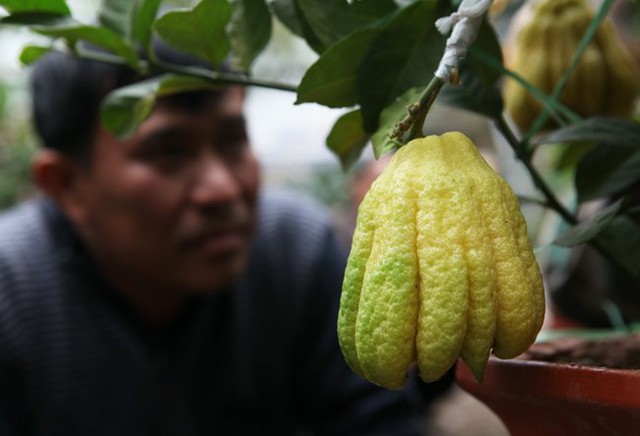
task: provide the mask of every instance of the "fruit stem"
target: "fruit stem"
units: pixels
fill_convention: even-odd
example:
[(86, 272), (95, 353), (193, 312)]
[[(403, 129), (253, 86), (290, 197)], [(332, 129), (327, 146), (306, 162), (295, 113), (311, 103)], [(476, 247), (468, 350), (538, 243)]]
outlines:
[(503, 115), (499, 115), (495, 120), (498, 129), (503, 135), (515, 153), (518, 158), (523, 164), (529, 173), (534, 184), (543, 195), (548, 206), (555, 211), (568, 223), (575, 226), (578, 222), (577, 218), (563, 205), (560, 202), (531, 161), (531, 153), (527, 141), (520, 142), (510, 128), (507, 123)]
[[(402, 144), (406, 143), (408, 140), (423, 136), (423, 127), (424, 121), (429, 110), (443, 86), (445, 82), (435, 75), (422, 93), (418, 101), (412, 104), (407, 107), (407, 113), (404, 118), (395, 125), (390, 135), (390, 139)], [(409, 130), (409, 136), (406, 135)]]

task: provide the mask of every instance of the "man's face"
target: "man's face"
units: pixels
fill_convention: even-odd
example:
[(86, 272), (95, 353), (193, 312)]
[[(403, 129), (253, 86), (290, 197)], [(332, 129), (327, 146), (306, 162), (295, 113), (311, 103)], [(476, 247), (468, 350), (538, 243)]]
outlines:
[(239, 88), (230, 88), (220, 96), (212, 98), (196, 110), (163, 101), (132, 138), (118, 140), (103, 129), (98, 129), (92, 148), (91, 165), (81, 174), (80, 187), (83, 212), (74, 221), (107, 275), (120, 285), (149, 287), (187, 293), (211, 291), (228, 285), (242, 272), (246, 262), (255, 215), (255, 204), (259, 181), (259, 166), (249, 147), (242, 110), (244, 92)]

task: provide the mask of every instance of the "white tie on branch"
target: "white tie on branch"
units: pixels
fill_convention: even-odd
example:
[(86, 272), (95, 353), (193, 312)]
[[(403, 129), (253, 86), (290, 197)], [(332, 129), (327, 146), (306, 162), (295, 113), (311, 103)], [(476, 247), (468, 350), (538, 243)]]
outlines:
[(434, 75), (444, 82), (455, 81), (460, 62), (465, 58), (471, 44), (475, 41), (485, 13), (487, 12), (493, 1), (494, 0), (463, 0), (460, 5), (457, 11), (453, 13), (449, 16), (438, 19), (435, 24), (439, 32), (444, 35), (453, 29), (450, 37), (447, 39), (444, 54)]
[(460, 4), (458, 10), (449, 16), (438, 19), (435, 24), (440, 33), (445, 34), (452, 30), (451, 36), (447, 39), (443, 56), (433, 78), (422, 94), (418, 102), (411, 104), (405, 117), (397, 123), (389, 134), (389, 138), (395, 146), (401, 146), (409, 140), (421, 136), (423, 123), (429, 109), (443, 85), (448, 82), (458, 83), (458, 69), (461, 62), (466, 56), (469, 48), (476, 38), (485, 14), (494, 0), (463, 0)]

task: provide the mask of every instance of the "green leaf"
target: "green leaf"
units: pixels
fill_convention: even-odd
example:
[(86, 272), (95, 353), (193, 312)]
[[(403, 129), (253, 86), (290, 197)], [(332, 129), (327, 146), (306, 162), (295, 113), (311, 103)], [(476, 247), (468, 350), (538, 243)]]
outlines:
[(591, 147), (582, 157), (578, 163), (576, 173), (576, 186), (579, 202), (587, 201), (616, 194), (631, 186), (640, 180), (640, 123), (623, 119), (600, 117), (594, 117), (555, 131), (538, 140), (538, 144), (564, 143), (574, 147), (585, 148), (585, 142), (598, 144)]
[(162, 0), (102, 0), (98, 14), (98, 22), (104, 27), (108, 28), (122, 37), (132, 45), (143, 49), (147, 49), (151, 40), (153, 22), (155, 19)]
[(113, 90), (104, 100), (101, 109), (102, 120), (106, 129), (116, 136), (122, 138), (132, 135), (138, 127), (152, 112), (156, 99), (162, 96), (182, 92), (206, 89), (217, 89), (216, 85), (209, 81), (191, 76), (168, 74)]
[(102, 26), (107, 28), (129, 41), (130, 42), (132, 17), (136, 2), (131, 0), (102, 0), (98, 13), (98, 23)]
[(636, 278), (640, 278), (640, 226), (637, 222), (625, 215), (614, 217), (600, 233), (596, 239), (597, 244), (606, 255), (618, 265), (619, 265), (627, 272)]
[(637, 149), (640, 147), (640, 123), (633, 121), (616, 118), (598, 117), (593, 117), (571, 125), (567, 127), (558, 129), (536, 141), (539, 144), (569, 143), (574, 142), (591, 141), (618, 147)]
[(101, 112), (102, 121), (106, 129), (116, 136), (122, 138), (127, 137), (135, 133), (139, 125), (150, 115), (153, 108), (162, 77), (155, 77), (155, 78), (117, 89), (108, 94), (102, 103)]
[(46, 27), (50, 26), (52, 27), (57, 26), (72, 25), (79, 24), (70, 17), (58, 14), (35, 12), (18, 12), (0, 19), (0, 23), (4, 24), (24, 26), (42, 26)]
[(215, 70), (226, 58), (230, 50), (230, 42), (225, 30), (231, 15), (231, 8), (227, 0), (200, 0), (193, 8), (173, 11), (167, 13), (155, 20), (154, 29), (164, 41), (183, 52), (191, 54), (209, 62)]
[(624, 146), (618, 147), (611, 144), (599, 144), (588, 151), (579, 162), (576, 170), (575, 181), (579, 203), (616, 194), (630, 187), (640, 180), (640, 143), (636, 143), (636, 149), (628, 148)]
[(565, 147), (561, 150), (557, 160), (553, 166), (554, 169), (560, 171), (569, 170), (577, 167), (578, 162), (583, 158), (586, 153), (594, 147), (594, 143), (587, 141), (582, 141), (571, 143), (570, 146)]
[(0, 0), (0, 6), (4, 7), (9, 13), (34, 12), (62, 15), (67, 16), (71, 14), (69, 8), (64, 0)]
[(297, 11), (297, 6), (295, 0), (273, 0), (270, 4), (271, 9), (275, 15), (285, 27), (286, 27), (294, 34), (303, 38), (305, 37), (303, 25)]
[(35, 62), (41, 57), (52, 49), (51, 47), (47, 46), (27, 45), (22, 50), (19, 57), (20, 62), (24, 65), (27, 66)]
[(627, 215), (620, 214), (623, 200), (619, 200), (601, 211), (589, 221), (581, 223), (558, 237), (553, 244), (568, 247), (585, 243), (591, 243), (615, 264), (620, 266), (627, 272), (636, 277), (640, 277), (640, 227), (637, 222), (632, 219)]
[(271, 37), (271, 15), (264, 0), (234, 0), (232, 4), (232, 10), (230, 31), (232, 49), (236, 66), (243, 71), (248, 71), (256, 58), (266, 46)]
[(273, 11), (280, 21), (293, 33), (304, 39), (310, 48), (317, 53), (321, 53), (326, 48), (322, 42), (317, 36), (308, 22), (301, 8), (298, 0), (273, 0), (270, 5)]
[(434, 25), (435, 19), (445, 13), (437, 8), (438, 1), (433, 0), (419, 0), (411, 4), (396, 14), (373, 42), (372, 47), (360, 66), (358, 87), (365, 130), (373, 133), (378, 129), (380, 112), (397, 97), (412, 87), (424, 87), (430, 81), (443, 53), (445, 38), (437, 32)]
[(371, 137), (375, 157), (377, 158), (396, 149), (400, 144), (390, 139), (389, 136), (397, 123), (402, 120), (407, 113), (407, 107), (419, 100), (422, 92), (422, 88), (411, 88), (398, 98), (390, 105), (382, 111), (380, 118), (380, 127)]
[(369, 138), (362, 128), (362, 118), (359, 110), (354, 110), (343, 115), (337, 120), (327, 138), (327, 142), (328, 148), (334, 152), (338, 157), (344, 171), (348, 170), (358, 159), (367, 143)]
[(307, 70), (298, 87), (297, 99), (296, 104), (307, 102), (313, 102), (330, 107), (341, 107), (352, 106), (358, 103), (359, 94), (357, 84), (359, 67), (373, 40), (380, 31), (370, 28), (358, 31), (345, 38), (325, 51), (315, 63)]
[(322, 53), (328, 48), (352, 33), (372, 24), (377, 20), (397, 8), (391, 0), (362, 0), (350, 3), (345, 0), (330, 0), (322, 2), (315, 0), (275, 0), (270, 4), (277, 17), (295, 34), (303, 38), (312, 49), (318, 53)]
[(585, 243), (593, 239), (601, 233), (617, 215), (621, 207), (622, 202), (621, 200), (614, 203), (601, 211), (588, 221), (580, 223), (557, 237), (553, 243), (558, 246), (569, 247)]
[(448, 105), (471, 111), (488, 117), (492, 119), (497, 119), (501, 116), (503, 108), (503, 102), (500, 92), (496, 86), (492, 84), (488, 84), (472, 69), (463, 65), (461, 69), (459, 85), (445, 85), (438, 96), (439, 101)]
[(120, 57), (129, 65), (135, 69), (138, 69), (138, 58), (133, 48), (120, 36), (107, 28), (87, 25), (77, 23), (67, 22), (67, 23), (49, 27), (39, 26), (33, 27), (33, 30), (38, 33), (55, 38), (62, 38), (66, 40), (69, 45), (75, 45), (80, 41), (84, 41), (99, 46)]
[(137, 6), (133, 22), (132, 36), (134, 43), (145, 49), (149, 48), (152, 37), (152, 26), (158, 12), (162, 0), (140, 0), (137, 4)]
[(479, 56), (489, 57), (493, 58), (498, 65), (503, 65), (502, 54), (502, 48), (495, 31), (491, 24), (487, 20), (483, 20), (476, 39), (470, 48), (466, 60), (469, 68), (487, 85), (492, 85), (496, 83), (498, 79), (502, 77), (501, 73), (498, 69), (488, 66)]
[(363, 16), (367, 16), (376, 19), (378, 19), (395, 11), (398, 7), (393, 0), (354, 0), (351, 4), (352, 10)]
[(171, 74), (167, 74), (162, 77), (157, 94), (157, 97), (161, 97), (174, 94), (192, 91), (205, 90), (216, 90), (221, 89), (221, 85), (218, 83), (214, 83), (206, 79), (189, 75)]
[(101, 25), (110, 29), (121, 36), (131, 44), (139, 47), (145, 49), (149, 46), (152, 34), (151, 29), (162, 0), (102, 0), (101, 6), (98, 13), (98, 20)]
[(322, 48), (320, 52), (322, 52), (334, 44), (354, 31), (371, 24), (373, 20), (370, 16), (359, 14), (356, 9), (352, 8), (346, 0), (297, 0), (300, 12), (304, 17), (309, 29), (320, 43)]

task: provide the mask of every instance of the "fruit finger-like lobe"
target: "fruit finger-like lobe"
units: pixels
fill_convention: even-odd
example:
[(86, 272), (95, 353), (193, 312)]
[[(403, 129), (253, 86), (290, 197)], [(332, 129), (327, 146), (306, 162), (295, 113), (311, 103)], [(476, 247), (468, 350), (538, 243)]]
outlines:
[(460, 189), (459, 180), (451, 176), (444, 157), (448, 150), (438, 136), (432, 136), (416, 142), (399, 151), (408, 154), (405, 158), (421, 163), (414, 169), (412, 179), (416, 184), (419, 208), (416, 215), (417, 239), (417, 253), (419, 265), (419, 289), (420, 309), (418, 317), (416, 344), (419, 375), (426, 382), (437, 380), (451, 367), (460, 354), (466, 332), (468, 301), (468, 285), (467, 272), (463, 250), (463, 237), (466, 225), (460, 215), (464, 203), (468, 200), (467, 191)]
[[(551, 43), (553, 22), (549, 20), (543, 20), (523, 29), (517, 40), (516, 47), (511, 50), (515, 53), (509, 61), (509, 68), (517, 72), (526, 81), (543, 90), (551, 90), (555, 84), (555, 79), (552, 72), (563, 66), (557, 64), (560, 59), (552, 59), (544, 48)], [(541, 103), (523, 86), (514, 79), (508, 78), (505, 83), (504, 94), (505, 108), (519, 128), (525, 129), (532, 124), (542, 107)]]
[(493, 268), (493, 257), (489, 240), (478, 213), (481, 206), (478, 201), (470, 202), (470, 208), (468, 215), (470, 223), (474, 223), (474, 227), (468, 227), (465, 236), (465, 259), (468, 271), (469, 289), (469, 305), (466, 334), (461, 352), (461, 357), (475, 376), (477, 380), (482, 381), (485, 368), (493, 346), (496, 323), (497, 310), (494, 292), (495, 284), (495, 276)]
[(415, 356), (415, 320), (418, 308), (415, 284), (417, 265), (415, 250), (415, 203), (411, 198), (405, 172), (393, 170), (398, 162), (391, 162), (386, 170), (374, 184), (360, 207), (357, 226), (345, 276), (338, 323), (339, 340), (347, 361), (354, 371), (376, 384), (391, 389), (399, 389), (405, 384), (408, 368)]
[(345, 272), (338, 316), (338, 338), (341, 349), (347, 363), (354, 372), (364, 377), (357, 355), (355, 330), (366, 263), (371, 251), (375, 229), (375, 209), (377, 205), (373, 204), (373, 195), (368, 195), (359, 206), (357, 222), (357, 229), (353, 235), (352, 244)]
[(513, 209), (508, 206), (511, 201), (518, 202), (508, 185), (501, 178), (498, 183), (501, 192), (498, 196), (496, 205), (502, 213), (489, 219), (489, 228), (494, 241), (493, 248), (496, 271), (496, 294), (498, 307), (497, 320), (494, 348), (494, 354), (501, 358), (511, 358), (515, 357), (528, 349), (537, 333), (536, 326), (538, 318), (538, 310), (536, 306), (537, 298), (535, 294), (543, 291), (542, 287), (536, 288), (534, 279), (530, 276), (526, 259), (517, 243), (519, 238), (529, 236), (519, 234), (523, 229), (516, 224), (520, 220), (509, 214)]
[[(465, 171), (474, 181), (476, 196), (480, 200), (480, 210), (491, 245), (495, 283), (494, 291), (497, 311), (494, 352), (498, 357), (510, 358), (522, 353), (530, 346), (539, 329), (539, 322), (544, 313), (544, 290), (538, 266), (531, 249), (525, 222), (522, 216), (517, 199), (509, 186), (484, 160), (469, 139), (458, 133), (448, 133), (457, 139), (451, 142), (459, 146), (455, 153), (460, 169)], [(542, 308), (538, 307), (542, 300)]]
[[(598, 113), (601, 109), (600, 104), (608, 99), (608, 74), (606, 70), (606, 66), (601, 51), (590, 44), (585, 50), (578, 64), (570, 82), (567, 83), (567, 87), (571, 84), (574, 88), (575, 95), (581, 95), (582, 104), (578, 111), (579, 115), (586, 116), (590, 114)], [(585, 93), (585, 89), (590, 90)]]
[(356, 349), (356, 322), (358, 315), (366, 266), (372, 250), (375, 231), (380, 224), (381, 219), (378, 215), (379, 206), (385, 190), (376, 186), (383, 186), (394, 181), (392, 176), (394, 163), (390, 163), (383, 174), (373, 184), (359, 206), (356, 227), (353, 235), (351, 248), (346, 266), (338, 316), (338, 340), (345, 359), (354, 372), (365, 377), (359, 361)]
[(541, 271), (534, 254), (530, 240), (528, 235), (526, 223), (520, 211), (520, 205), (517, 199), (513, 194), (509, 186), (503, 184), (503, 197), (505, 200), (505, 207), (507, 215), (510, 220), (510, 224), (513, 229), (513, 233), (520, 258), (526, 271), (526, 276), (529, 281), (533, 298), (535, 313), (531, 334), (523, 347), (523, 351), (531, 345), (535, 340), (541, 328), (544, 321), (545, 311), (545, 301), (543, 280)]
[(415, 203), (407, 194), (406, 172), (394, 172), (395, 177), (391, 186), (396, 189), (386, 189), (380, 200), (378, 213), (381, 219), (380, 224), (376, 229), (371, 253), (366, 265), (359, 312), (356, 322), (356, 344), (359, 361), (366, 378), (379, 385), (392, 389), (398, 389), (405, 385), (408, 366), (414, 360), (415, 336), (415, 327), (418, 305), (415, 283), (417, 264), (415, 248)]
[(475, 147), (460, 138), (456, 138), (455, 145), (451, 147), (447, 156), (452, 171), (457, 171), (461, 179), (466, 179), (470, 190), (468, 200), (461, 205), (464, 209), (462, 219), (466, 226), (463, 239), (464, 255), (468, 273), (469, 293), (467, 328), (461, 352), (461, 358), (467, 365), (478, 381), (482, 381), (487, 362), (493, 345), (496, 323), (497, 308), (494, 293), (495, 285), (495, 273), (493, 267), (493, 256), (491, 248), (491, 241), (484, 226), (484, 222), (481, 213), (482, 207), (481, 200), (476, 194), (476, 184), (474, 178), (469, 176), (467, 167), (459, 166), (458, 156), (467, 154), (470, 162), (482, 157), (475, 155)]
[(608, 85), (603, 111), (613, 116), (627, 116), (632, 113), (640, 84), (638, 77), (640, 72), (630, 52), (621, 42), (619, 36), (616, 32), (611, 21), (605, 21), (598, 31), (595, 37), (596, 42), (604, 59), (604, 63), (607, 71)]
[[(541, 105), (523, 86), (514, 79), (507, 79), (505, 83), (504, 97), (505, 109), (510, 115), (517, 126), (524, 131), (533, 123), (537, 114), (540, 111)], [(520, 72), (521, 77), (525, 80), (533, 84), (533, 79), (536, 78), (538, 82), (535, 86), (548, 88), (550, 81), (546, 71), (545, 63), (547, 60), (545, 54), (540, 52), (532, 52), (529, 57), (531, 64), (530, 69)]]

